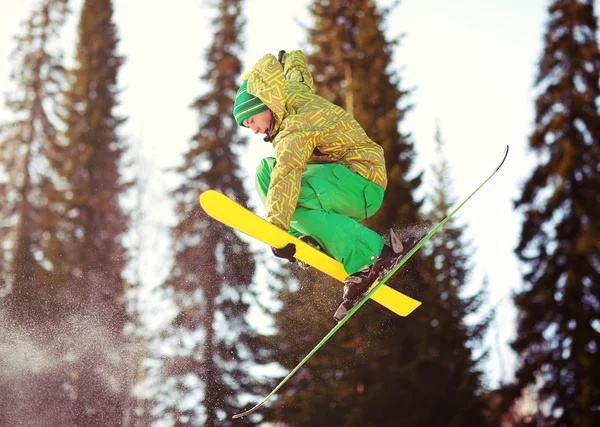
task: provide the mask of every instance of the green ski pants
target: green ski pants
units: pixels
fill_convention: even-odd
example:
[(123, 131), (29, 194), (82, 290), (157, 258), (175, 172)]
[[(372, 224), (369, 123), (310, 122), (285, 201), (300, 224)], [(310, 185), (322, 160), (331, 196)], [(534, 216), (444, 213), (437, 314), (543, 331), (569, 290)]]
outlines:
[[(291, 220), (289, 233), (295, 236), (305, 235), (313, 237), (334, 258), (342, 263), (347, 273), (352, 274), (373, 263), (380, 254), (384, 244), (383, 237), (358, 222), (375, 214), (383, 202), (384, 189), (350, 170), (341, 164), (332, 163), (328, 164), (308, 164), (303, 174), (298, 202)], [(264, 205), (265, 203), (272, 172), (275, 162), (275, 158), (265, 158), (259, 164), (256, 175), (256, 189)]]

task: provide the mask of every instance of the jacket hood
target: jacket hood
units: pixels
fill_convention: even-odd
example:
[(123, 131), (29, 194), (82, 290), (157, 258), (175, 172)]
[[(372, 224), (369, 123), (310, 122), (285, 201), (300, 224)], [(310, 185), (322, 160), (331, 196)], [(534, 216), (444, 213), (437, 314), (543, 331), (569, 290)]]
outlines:
[(285, 100), (286, 98), (285, 77), (283, 68), (275, 56), (271, 54), (267, 54), (259, 60), (249, 72), (243, 74), (242, 80), (248, 80), (247, 89), (248, 93), (257, 97), (271, 110), (275, 121), (270, 135), (277, 133), (286, 114)]

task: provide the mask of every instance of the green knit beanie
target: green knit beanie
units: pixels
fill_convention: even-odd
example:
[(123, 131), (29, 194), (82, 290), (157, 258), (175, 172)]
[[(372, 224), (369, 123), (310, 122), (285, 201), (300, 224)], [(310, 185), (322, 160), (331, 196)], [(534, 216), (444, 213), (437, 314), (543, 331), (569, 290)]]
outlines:
[(233, 113), (235, 119), (238, 125), (245, 126), (241, 123), (246, 119), (264, 111), (268, 109), (268, 108), (259, 98), (248, 93), (247, 88), (248, 80), (244, 80), (238, 91), (234, 102)]

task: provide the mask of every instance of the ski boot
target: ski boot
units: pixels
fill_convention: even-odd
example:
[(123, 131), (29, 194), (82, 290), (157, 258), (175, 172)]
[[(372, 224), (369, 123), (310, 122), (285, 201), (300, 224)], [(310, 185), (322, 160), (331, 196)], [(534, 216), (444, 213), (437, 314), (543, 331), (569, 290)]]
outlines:
[(344, 289), (343, 301), (334, 314), (334, 319), (338, 322), (342, 320), (348, 313), (368, 292), (374, 283), (383, 279), (427, 234), (429, 226), (404, 234), (402, 242), (392, 229), (390, 229), (390, 245), (385, 244), (379, 257), (373, 264), (350, 276), (345, 280)]
[(343, 301), (334, 314), (334, 319), (338, 322), (342, 320), (348, 313), (367, 293), (375, 282), (379, 280), (389, 273), (405, 253), (403, 244), (391, 228), (390, 230), (390, 245), (384, 244), (383, 248), (380, 255), (374, 263), (347, 277), (344, 283), (344, 288)]

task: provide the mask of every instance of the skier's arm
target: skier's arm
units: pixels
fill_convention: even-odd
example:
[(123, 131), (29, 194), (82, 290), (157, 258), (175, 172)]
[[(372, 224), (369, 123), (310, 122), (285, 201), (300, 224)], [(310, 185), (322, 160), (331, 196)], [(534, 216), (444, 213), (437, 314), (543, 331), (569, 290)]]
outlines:
[(302, 174), (307, 163), (316, 145), (314, 138), (303, 138), (297, 135), (291, 135), (280, 139), (274, 147), (276, 162), (271, 177), (271, 181), (266, 200), (266, 216), (268, 221), (285, 231), (289, 231), (292, 214), (295, 210), (301, 186)]

